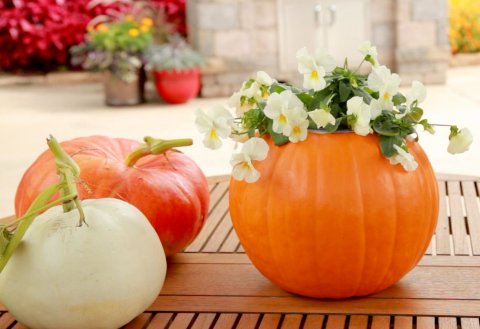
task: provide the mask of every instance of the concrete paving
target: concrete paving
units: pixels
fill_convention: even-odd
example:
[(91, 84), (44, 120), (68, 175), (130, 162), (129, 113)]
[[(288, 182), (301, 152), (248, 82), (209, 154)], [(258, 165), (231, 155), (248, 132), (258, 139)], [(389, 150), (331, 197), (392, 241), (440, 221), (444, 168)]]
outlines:
[[(164, 138), (176, 138), (189, 137), (194, 140), (194, 145), (182, 150), (197, 162), (207, 176), (230, 173), (229, 160), (235, 144), (228, 141), (220, 151), (212, 151), (203, 147), (202, 137), (196, 130), (194, 124), (194, 113), (197, 108), (205, 108), (217, 103), (224, 103), (226, 99), (195, 99), (186, 104), (173, 106), (156, 102), (134, 107), (116, 108), (103, 106), (103, 92), (101, 84), (83, 84), (77, 85), (0, 87), (0, 217), (13, 214), (15, 191), (23, 173), (39, 154), (46, 149), (45, 138), (51, 134), (61, 141), (81, 136), (98, 135), (129, 138), (141, 140), (144, 136), (149, 135)], [(452, 156), (446, 152), (449, 129), (438, 127), (435, 135), (431, 136), (427, 133), (421, 133), (420, 141), (437, 172), (480, 176), (480, 66), (459, 68), (450, 70), (447, 84), (443, 86), (428, 86), (428, 96), (424, 104), (425, 116), (432, 123), (454, 123), (461, 127), (468, 126), (474, 135), (474, 142), (469, 152), (460, 155)]]

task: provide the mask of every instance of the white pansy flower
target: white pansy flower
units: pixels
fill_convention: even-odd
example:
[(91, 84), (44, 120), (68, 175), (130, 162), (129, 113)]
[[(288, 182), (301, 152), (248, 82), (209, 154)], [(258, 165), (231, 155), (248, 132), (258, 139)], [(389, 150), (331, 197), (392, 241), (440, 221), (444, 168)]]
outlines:
[(231, 132), (231, 123), (233, 122), (233, 118), (230, 112), (224, 106), (215, 106), (204, 111), (199, 108), (196, 112), (196, 118), (195, 122), (197, 129), (202, 133), (206, 133), (203, 142), (206, 147), (212, 149), (217, 149), (221, 147), (222, 143), (221, 138), (228, 138)]
[(233, 108), (235, 109), (235, 113), (237, 117), (242, 117), (245, 112), (247, 112), (253, 108), (256, 104), (255, 102), (251, 102), (241, 93), (243, 92), (234, 92), (228, 101), (228, 105)]
[(262, 85), (270, 87), (276, 80), (275, 80), (269, 76), (266, 72), (262, 71), (258, 71), (256, 77), (256, 82)]
[(266, 105), (264, 109), (264, 114), (269, 118), (273, 120), (273, 131), (277, 133), (284, 133), (284, 131), (288, 125), (289, 115), (291, 112), (295, 111), (295, 115), (299, 115), (295, 108), (304, 113), (304, 119), (307, 115), (303, 108), (304, 108), (304, 104), (291, 90), (286, 90), (281, 93), (275, 93), (271, 94), (267, 100)]
[(365, 59), (368, 57), (368, 59), (367, 60), (375, 66), (378, 66), (378, 53), (376, 47), (372, 46), (370, 42), (371, 41), (365, 41), (358, 50), (361, 52)]
[(232, 171), (232, 175), (235, 179), (240, 180), (244, 180), (249, 183), (252, 183), (258, 180), (260, 176), (260, 174), (253, 165), (252, 161), (260, 161), (264, 160), (267, 156), (268, 152), (268, 144), (262, 138), (253, 137), (244, 143), (240, 152), (233, 154), (230, 162), (233, 167)]
[(393, 105), (392, 98), (397, 94), (401, 80), (398, 74), (394, 73), (392, 74), (390, 70), (385, 66), (381, 66), (377, 67), (374, 67), (368, 77), (367, 83), (369, 88), (375, 91), (379, 91), (379, 100), (382, 105), (385, 109), (393, 109)]
[(363, 98), (358, 96), (356, 96), (351, 98), (351, 99), (347, 101), (347, 115), (354, 117), (351, 123), (352, 128), (355, 133), (359, 135), (364, 136), (368, 135), (371, 131), (370, 124), (371, 114), (370, 107), (364, 103)]
[(301, 116), (297, 116), (292, 118), (289, 120), (289, 125), (287, 125), (285, 130), (284, 131), (284, 135), (285, 135), (289, 137), (289, 141), (294, 143), (298, 142), (303, 141), (307, 138), (308, 132), (309, 121), (306, 119), (301, 117)]
[(413, 102), (418, 101), (416, 102), (420, 103), (426, 100), (426, 89), (424, 85), (420, 82), (415, 80), (412, 83), (411, 89), (406, 93), (406, 103), (407, 107), (411, 106)]
[(262, 94), (260, 89), (260, 85), (255, 81), (254, 80), (248, 88), (245, 87), (241, 89), (243, 89), (243, 90), (242, 94), (248, 98), (251, 98), (255, 100), (261, 100), (262, 98)]
[(318, 48), (316, 51), (315, 56), (316, 63), (320, 66), (324, 68), (326, 73), (328, 73), (334, 70), (336, 66), (336, 63), (333, 57), (328, 53), (326, 49), (322, 48)]
[(298, 69), (299, 73), (303, 74), (304, 78), (303, 87), (307, 89), (312, 89), (316, 91), (321, 90), (326, 87), (326, 82), (324, 78), (326, 73), (325, 68), (319, 65), (316, 61), (314, 57), (308, 52), (306, 48), (302, 48), (296, 53), (296, 57), (298, 62)]
[(329, 112), (322, 109), (316, 109), (316, 110), (309, 112), (308, 113), (309, 116), (313, 121), (317, 127), (318, 128), (323, 128), (329, 124), (334, 125), (336, 121), (334, 116)]
[(413, 156), (402, 148), (397, 145), (394, 144), (393, 146), (397, 152), (397, 154), (389, 158), (389, 160), (392, 165), (401, 164), (403, 168), (407, 171), (415, 171), (418, 166), (418, 164), (415, 160)]
[(370, 105), (371, 119), (374, 120), (382, 113), (382, 105), (380, 101), (376, 99), (372, 99), (370, 103)]
[(462, 153), (468, 150), (473, 141), (473, 137), (469, 129), (467, 128), (463, 128), (455, 135), (451, 137), (449, 143), (447, 151), (452, 154), (455, 154)]

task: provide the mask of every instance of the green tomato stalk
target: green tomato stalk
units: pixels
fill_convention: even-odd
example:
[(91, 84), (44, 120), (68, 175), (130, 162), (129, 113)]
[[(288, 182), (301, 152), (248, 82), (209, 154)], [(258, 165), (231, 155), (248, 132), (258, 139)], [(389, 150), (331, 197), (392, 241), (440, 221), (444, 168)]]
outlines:
[(153, 154), (162, 154), (171, 149), (176, 147), (189, 146), (193, 144), (192, 139), (178, 139), (168, 140), (158, 139), (148, 136), (144, 138), (145, 143), (141, 145), (130, 153), (125, 160), (125, 164), (129, 167), (133, 167), (137, 162), (141, 158), (148, 155)]
[[(63, 205), (64, 212), (68, 212), (76, 208), (79, 212), (79, 226), (86, 222), (83, 210), (78, 195), (76, 184), (76, 180), (79, 176), (80, 172), (78, 165), (74, 161), (61, 147), (57, 140), (52, 135), (47, 139), (47, 143), (54, 156), (58, 174), (60, 178), (59, 182), (55, 183), (48, 187), (39, 194), (27, 211), (25, 215), (8, 224), (0, 225), (0, 272), (4, 269), (8, 261), (18, 246), (29, 227), (38, 214), (50, 208), (60, 204)], [(48, 202), (58, 191), (61, 197), (54, 201)], [(15, 232), (8, 230), (16, 226)]]

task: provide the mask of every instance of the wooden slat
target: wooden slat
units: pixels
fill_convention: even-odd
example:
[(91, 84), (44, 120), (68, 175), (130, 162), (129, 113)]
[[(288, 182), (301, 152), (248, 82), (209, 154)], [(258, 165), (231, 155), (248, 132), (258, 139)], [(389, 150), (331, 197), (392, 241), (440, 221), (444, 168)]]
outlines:
[(129, 323), (122, 328), (125, 329), (141, 329), (145, 328), (147, 324), (153, 316), (153, 314), (151, 313), (142, 313)]
[(10, 327), (15, 321), (14, 317), (9, 313), (7, 312), (0, 317), (0, 327), (1, 329)]
[(396, 316), (394, 319), (394, 329), (412, 329), (413, 325), (413, 319), (412, 317), (404, 316)]
[(439, 325), (439, 329), (458, 329), (457, 326), (457, 322), (456, 318), (452, 317), (440, 317), (438, 320)]
[(221, 247), (219, 251), (222, 252), (235, 252), (239, 244), (239, 239), (234, 229), (232, 228), (222, 246)]
[(465, 218), (463, 212), (462, 199), (460, 187), (460, 183), (457, 181), (449, 181), (447, 183), (449, 203), (450, 213), (450, 217), (455, 255), (469, 255), (470, 251), (469, 238), (467, 234), (467, 230), (465, 224)]
[(299, 314), (288, 314), (286, 315), (285, 316), (282, 324), (282, 328), (287, 329), (299, 329), (302, 321), (303, 315)]
[(193, 324), (190, 329), (209, 329), (213, 323), (215, 319), (216, 315), (215, 313), (200, 313)]
[(358, 315), (354, 315), (350, 317), (350, 321), (349, 324), (348, 329), (367, 329), (368, 323), (368, 316)]
[[(281, 315), (279, 314), (265, 314), (263, 317), (259, 327), (259, 329), (277, 329), (278, 326), (281, 319)], [(306, 329), (305, 326), (304, 329)]]
[(167, 327), (171, 322), (173, 318), (174, 314), (172, 313), (157, 313), (152, 319), (150, 323), (147, 328), (152, 329), (160, 329), (167, 328)]
[(417, 320), (417, 329), (435, 329), (435, 318), (433, 317), (427, 317), (419, 316), (421, 317), (417, 317), (416, 322)]
[(233, 327), (238, 316), (238, 314), (221, 314), (218, 320), (215, 324), (214, 328), (217, 329), (224, 329), (233, 328)]
[(437, 315), (452, 316), (477, 316), (480, 309), (480, 300), (449, 300), (427, 299), (397, 299), (387, 298), (349, 299), (340, 301), (334, 300), (326, 302), (321, 300), (316, 300), (294, 297), (279, 297), (275, 298), (263, 297), (221, 296), (160, 296), (151, 307), (150, 311), (160, 310), (169, 311), (196, 312), (229, 312), (294, 313), (315, 313), (338, 314), (374, 314), (385, 315), (396, 314), (433, 316)]
[(168, 328), (171, 329), (185, 329), (189, 327), (189, 325), (192, 321), (195, 315), (194, 313), (178, 313), (171, 324)]
[(223, 198), (227, 191), (229, 186), (228, 182), (222, 182), (218, 183), (210, 194), (209, 213), (218, 205), (219, 201)]
[(307, 315), (306, 318), (303, 329), (314, 329), (323, 328), (323, 323), (325, 319), (326, 318), (322, 315), (312, 314), (311, 315)]
[(237, 329), (255, 329), (261, 315), (257, 314), (242, 314), (239, 322), (236, 328)]
[(232, 225), (229, 212), (227, 212), (208, 241), (203, 248), (201, 252), (218, 252), (222, 244), (226, 239), (228, 235), (232, 229)]
[(209, 216), (207, 221), (204, 226), (202, 230), (194, 241), (184, 250), (187, 252), (197, 252), (201, 251), (204, 245), (208, 240), (216, 228), (218, 224), (228, 211), (228, 196), (224, 195), (221, 199), (218, 204), (213, 210)]
[(474, 182), (462, 182), (463, 196), (464, 199), (470, 236), (471, 240), (472, 250), (473, 255), (480, 255), (480, 211), (479, 207), (478, 198)]
[(372, 325), (371, 329), (390, 329), (390, 316), (374, 316), (372, 319)]
[(326, 329), (344, 329), (345, 325), (346, 317), (345, 315), (330, 315), (327, 320)]
[[(204, 263), (225, 264), (249, 264), (251, 263), (247, 255), (243, 253), (228, 254), (226, 253), (181, 253), (168, 258), (169, 264), (199, 264)], [(425, 256), (419, 261), (418, 267), (427, 266), (450, 267), (480, 267), (480, 257), (472, 256), (455, 257), (447, 256)]]
[[(161, 295), (170, 295), (202, 296), (206, 295), (225, 296), (261, 296), (266, 297), (289, 296), (289, 294), (272, 284), (255, 269), (252, 264), (170, 264), (167, 277)], [(372, 296), (386, 298), (407, 298), (464, 299), (480, 300), (480, 267), (453, 267), (421, 266), (416, 268), (395, 285)]]
[[(464, 329), (480, 329), (480, 325), (479, 320), (478, 318), (461, 318), (461, 328)], [(480, 308), (479, 311), (480, 313)]]
[(451, 255), (450, 237), (450, 233), (448, 216), (447, 211), (447, 206), (446, 189), (445, 182), (438, 182), (439, 194), (439, 213), (437, 225), (435, 233), (435, 250), (437, 255)]

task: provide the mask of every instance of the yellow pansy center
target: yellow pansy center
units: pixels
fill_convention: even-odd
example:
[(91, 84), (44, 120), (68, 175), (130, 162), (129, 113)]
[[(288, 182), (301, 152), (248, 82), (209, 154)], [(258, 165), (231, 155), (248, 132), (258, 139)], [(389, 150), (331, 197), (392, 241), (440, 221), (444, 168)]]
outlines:
[(295, 126), (292, 131), (292, 135), (299, 135), (301, 132), (301, 130), (299, 126)]
[(287, 123), (287, 120), (284, 114), (280, 114), (278, 118), (278, 121), (281, 123)]
[(215, 129), (211, 129), (209, 135), (211, 139), (218, 139), (218, 136)]
[(317, 70), (313, 70), (312, 72), (311, 70), (310, 77), (313, 81), (314, 80), (318, 80), (318, 74)]

